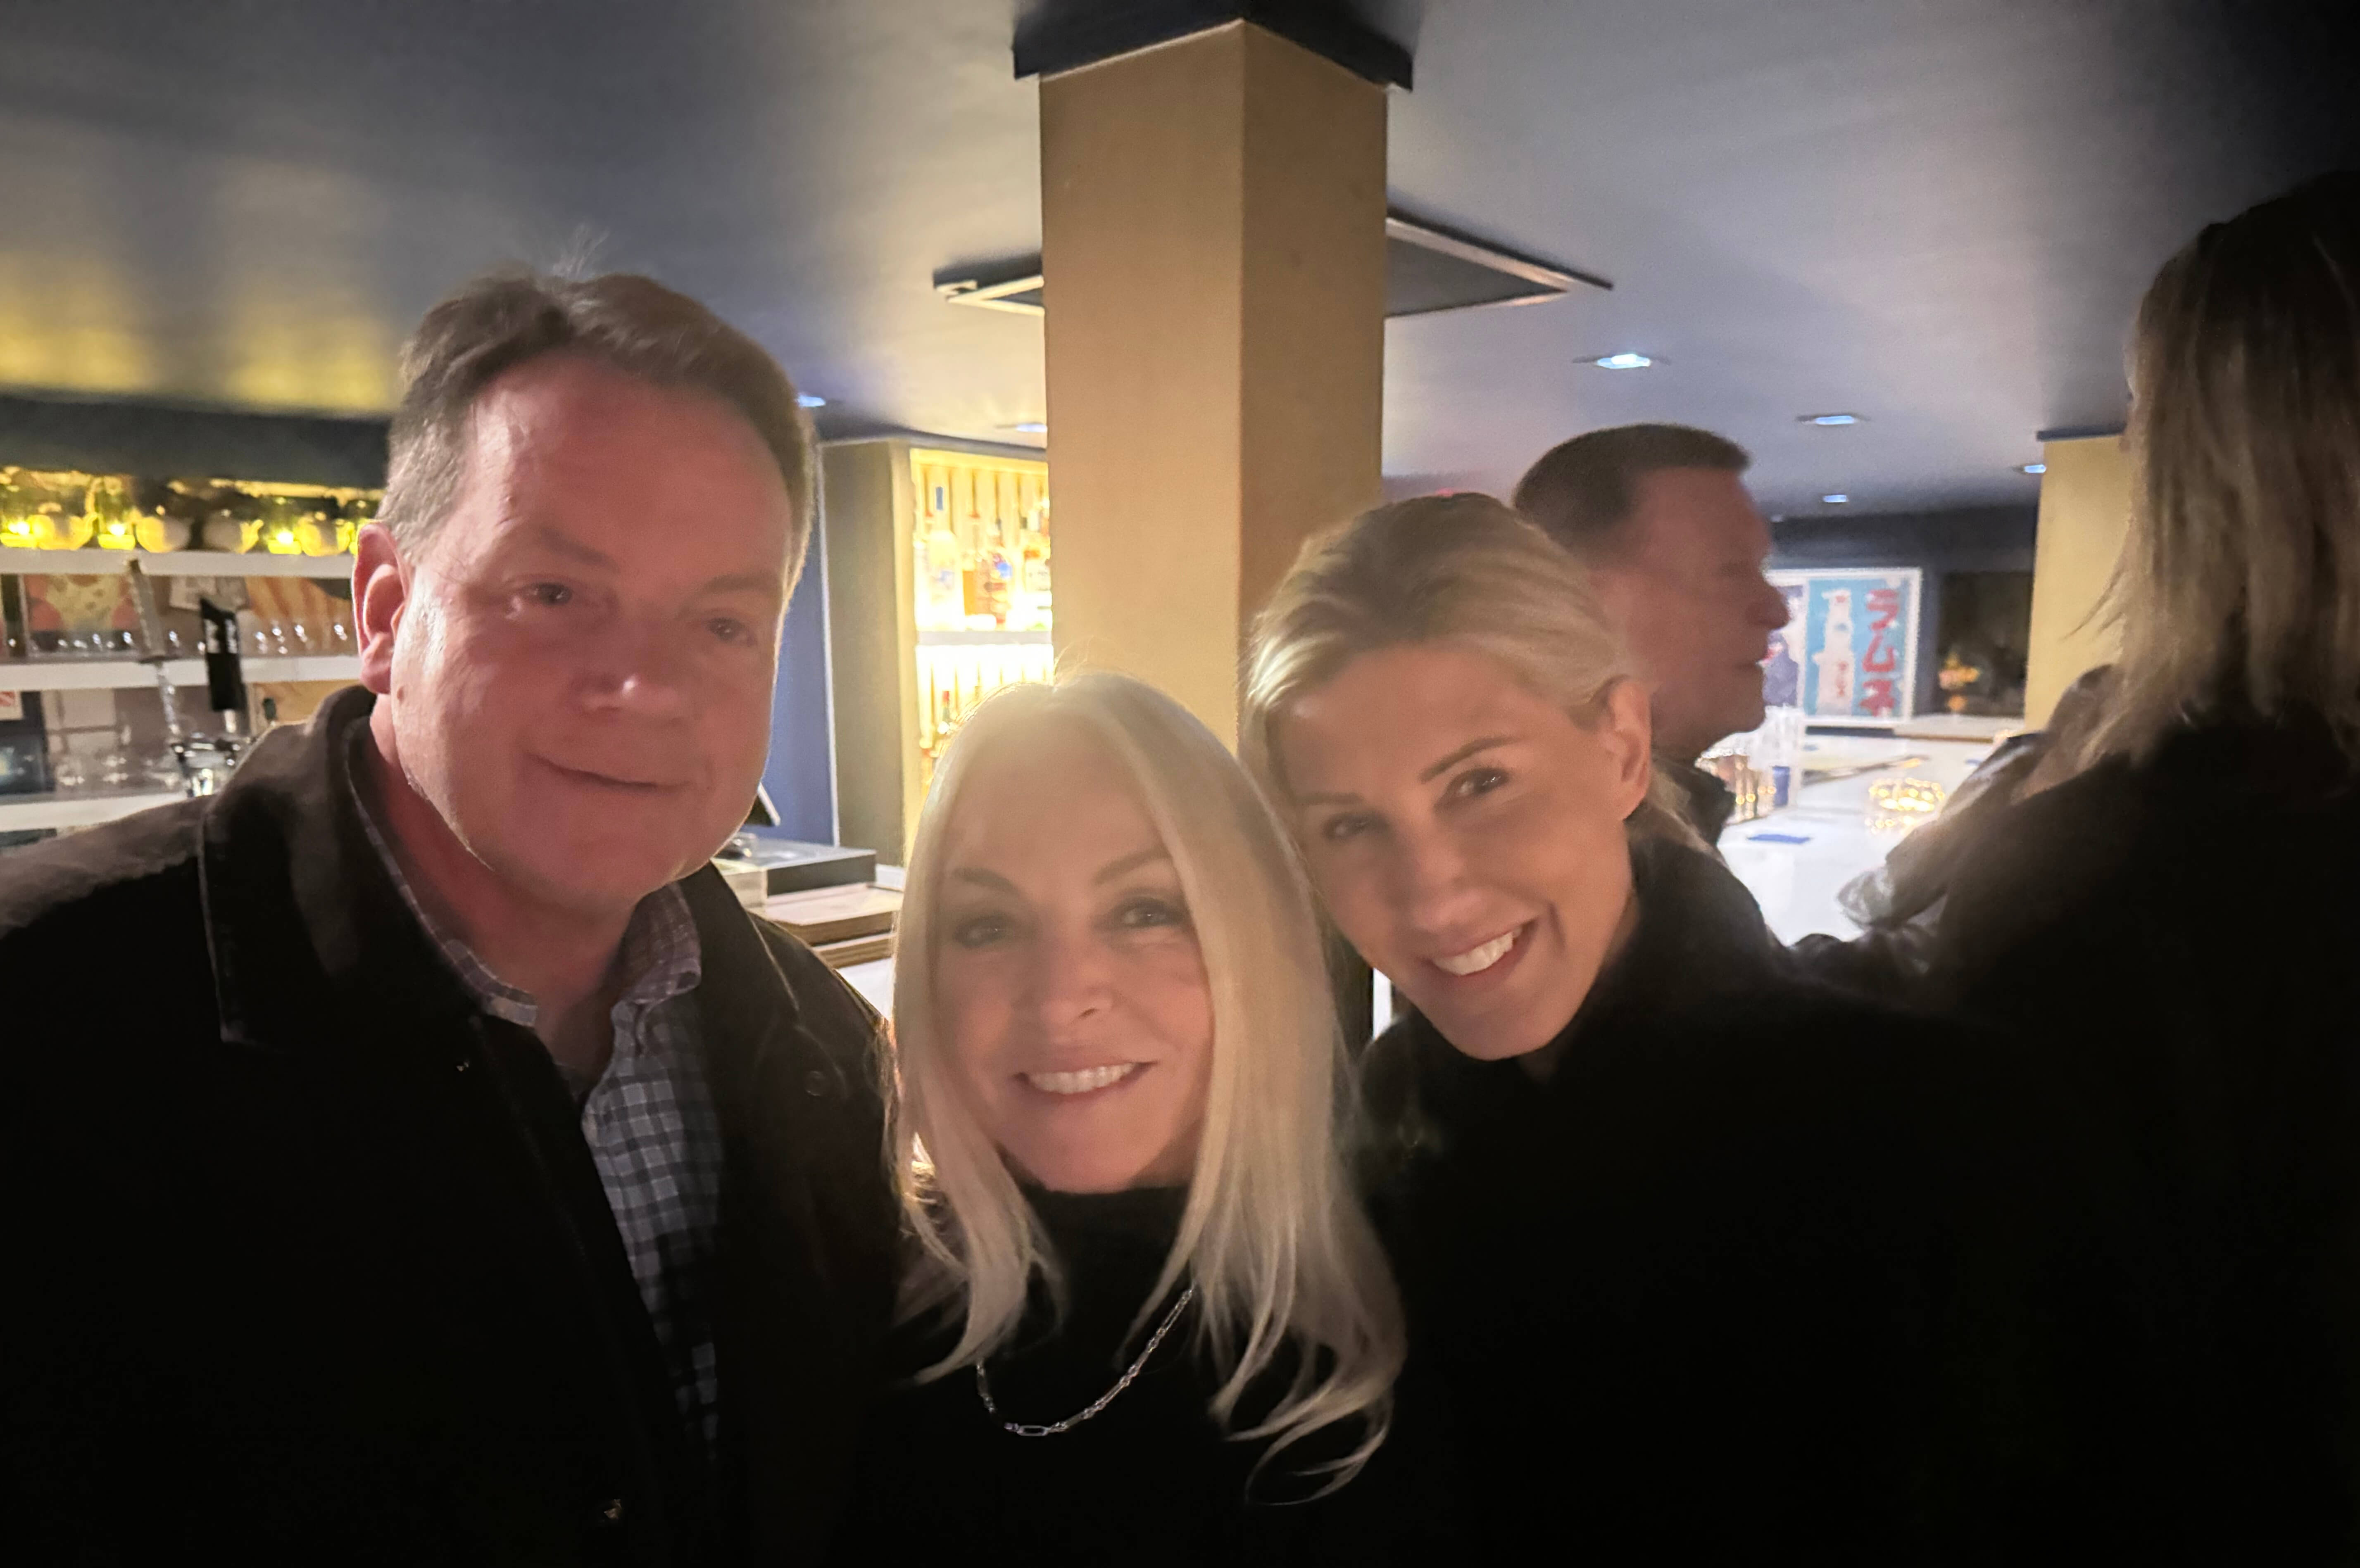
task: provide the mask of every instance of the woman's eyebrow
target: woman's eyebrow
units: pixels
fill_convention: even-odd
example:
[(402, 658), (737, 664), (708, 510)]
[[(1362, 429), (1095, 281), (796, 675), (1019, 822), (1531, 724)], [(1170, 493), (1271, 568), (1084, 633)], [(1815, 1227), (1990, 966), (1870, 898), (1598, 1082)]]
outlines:
[(1516, 737), (1505, 735), (1494, 735), (1479, 738), (1461, 746), (1423, 770), (1419, 776), (1419, 782), (1429, 782), (1459, 763), (1481, 752), (1513, 743)]
[(956, 867), (949, 874), (949, 879), (978, 885), (1012, 895), (1017, 892), (1015, 886), (1005, 877), (992, 871), (972, 867)]
[(1093, 878), (1094, 884), (1100, 885), (1115, 880), (1145, 865), (1157, 860), (1169, 860), (1169, 854), (1164, 845), (1156, 844), (1131, 853), (1107, 864)]

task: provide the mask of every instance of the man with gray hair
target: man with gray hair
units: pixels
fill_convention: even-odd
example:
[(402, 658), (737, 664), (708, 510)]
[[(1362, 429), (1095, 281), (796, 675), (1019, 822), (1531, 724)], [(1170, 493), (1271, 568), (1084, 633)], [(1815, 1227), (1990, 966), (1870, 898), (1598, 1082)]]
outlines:
[(0, 1315), (0, 1532), (16, 1560), (628, 1563), (814, 1561), (824, 1552), (894, 1295), (896, 1212), (882, 1172), (875, 1017), (810, 951), (743, 910), (707, 862), (747, 815), (764, 761), (780, 626), (814, 524), (809, 435), (790, 381), (765, 352), (695, 302), (642, 278), (505, 276), (476, 282), (430, 310), (409, 349), (382, 518), (359, 535), (353, 588), (363, 677), (304, 725), (263, 739), (218, 793), (16, 854), (0, 881), (0, 993), (10, 997), (0, 1157), (16, 1266)]
[(1759, 726), (1764, 714), (1762, 666), (1768, 640), (1788, 620), (1786, 601), (1762, 572), (1773, 541), (1740, 476), (1751, 462), (1743, 447), (1710, 432), (1681, 425), (1637, 424), (1592, 431), (1560, 443), (1534, 463), (1514, 490), (1514, 506), (1584, 562), (1609, 617), (1617, 625), (1650, 682), (1655, 750), (1664, 771), (1683, 788), (1689, 822), (1709, 844), (1717, 839), (1735, 806), (1727, 786), (1695, 764), (1720, 739)]

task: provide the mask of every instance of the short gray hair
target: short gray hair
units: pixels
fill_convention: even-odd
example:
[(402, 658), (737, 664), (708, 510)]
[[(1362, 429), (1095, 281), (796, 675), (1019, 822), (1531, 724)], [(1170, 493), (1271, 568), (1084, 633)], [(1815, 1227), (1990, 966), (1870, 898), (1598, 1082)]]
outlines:
[(1590, 561), (1614, 543), (1636, 506), (1635, 483), (1647, 473), (1690, 468), (1741, 474), (1750, 465), (1750, 454), (1736, 443), (1707, 430), (1677, 424), (1641, 423), (1594, 430), (1559, 443), (1535, 462), (1520, 481), (1513, 495), (1513, 506), (1559, 545)]
[(388, 483), (378, 517), (404, 550), (421, 549), (450, 511), (465, 463), (472, 410), (486, 388), (504, 373), (536, 358), (561, 353), (590, 359), (661, 387), (694, 389), (718, 398), (742, 416), (769, 450), (786, 486), (794, 523), (790, 550), (790, 585), (800, 571), (813, 515), (811, 433), (792, 381), (767, 351), (699, 302), (640, 275), (614, 274), (578, 279), (516, 269), (473, 280), (429, 310), (404, 350), (405, 392), (389, 428)]

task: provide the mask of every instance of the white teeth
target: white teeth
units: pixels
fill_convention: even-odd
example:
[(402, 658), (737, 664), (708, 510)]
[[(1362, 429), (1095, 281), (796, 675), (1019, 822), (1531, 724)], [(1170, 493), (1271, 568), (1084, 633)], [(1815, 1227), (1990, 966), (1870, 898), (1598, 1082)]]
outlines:
[(1433, 960), (1437, 966), (1451, 974), (1463, 976), (1479, 973), (1491, 967), (1505, 956), (1514, 945), (1519, 931), (1512, 931), (1488, 942), (1458, 955)]
[(1076, 1094), (1101, 1089), (1120, 1081), (1136, 1070), (1138, 1063), (1126, 1063), (1065, 1072), (1024, 1073), (1026, 1080), (1037, 1089), (1055, 1094)]

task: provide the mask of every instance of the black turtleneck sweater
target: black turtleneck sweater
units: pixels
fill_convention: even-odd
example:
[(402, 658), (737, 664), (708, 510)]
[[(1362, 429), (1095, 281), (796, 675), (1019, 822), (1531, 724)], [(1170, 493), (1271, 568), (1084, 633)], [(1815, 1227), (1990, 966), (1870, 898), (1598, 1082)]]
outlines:
[(1797, 980), (1740, 884), (1704, 854), (1645, 844), (1634, 855), (1640, 914), (1633, 934), (1549, 1052), (1550, 1074), (1462, 1056), (1420, 1018), (1404, 1018), (1371, 1047), (1367, 1084), (1381, 1166), (1381, 1213), (1412, 1310), (1411, 1384), (1438, 1384), (1459, 1437), (1471, 1560), (1876, 1563), (2004, 1558), (2025, 1530), (2055, 1530), (2079, 1454), (2054, 1377), (2060, 1347), (2034, 1331), (2027, 1300), (2056, 1258), (2033, 1215), (2072, 1207), (2068, 1183), (2044, 1158), (2038, 1097), (2001, 1051)]
[[(1143, 1329), (1132, 1331), (1176, 1236), (1185, 1188), (1086, 1195), (1026, 1191), (1065, 1266), (1069, 1302), (1060, 1322), (1040, 1290), (1017, 1342), (988, 1363), (998, 1418), (984, 1410), (972, 1370), (904, 1388), (883, 1403), (862, 1439), (854, 1503), (836, 1558), (849, 1564), (989, 1560), (1033, 1564), (1209, 1564), (1395, 1562), (1386, 1515), (1415, 1489), (1385, 1482), (1398, 1461), (1383, 1457), (1336, 1497), (1303, 1501), (1315, 1488), (1287, 1468), (1288, 1454), (1308, 1450), (1318, 1459), (1349, 1449), (1320, 1433), (1278, 1456), (1248, 1493), (1249, 1475), (1264, 1445), (1227, 1439), (1207, 1411), (1218, 1381), (1195, 1342), (1196, 1307), (1185, 1310), (1135, 1382), (1095, 1418), (1056, 1437), (1027, 1438), (1004, 1432), (1001, 1421), (1046, 1424), (1072, 1416), (1109, 1390), (1179, 1296), (1177, 1289), (1157, 1301)], [(904, 1377), (945, 1355), (954, 1339), (939, 1323), (918, 1323), (902, 1335), (898, 1347)], [(1249, 1415), (1269, 1407), (1293, 1364), (1269, 1373), (1248, 1397)]]

